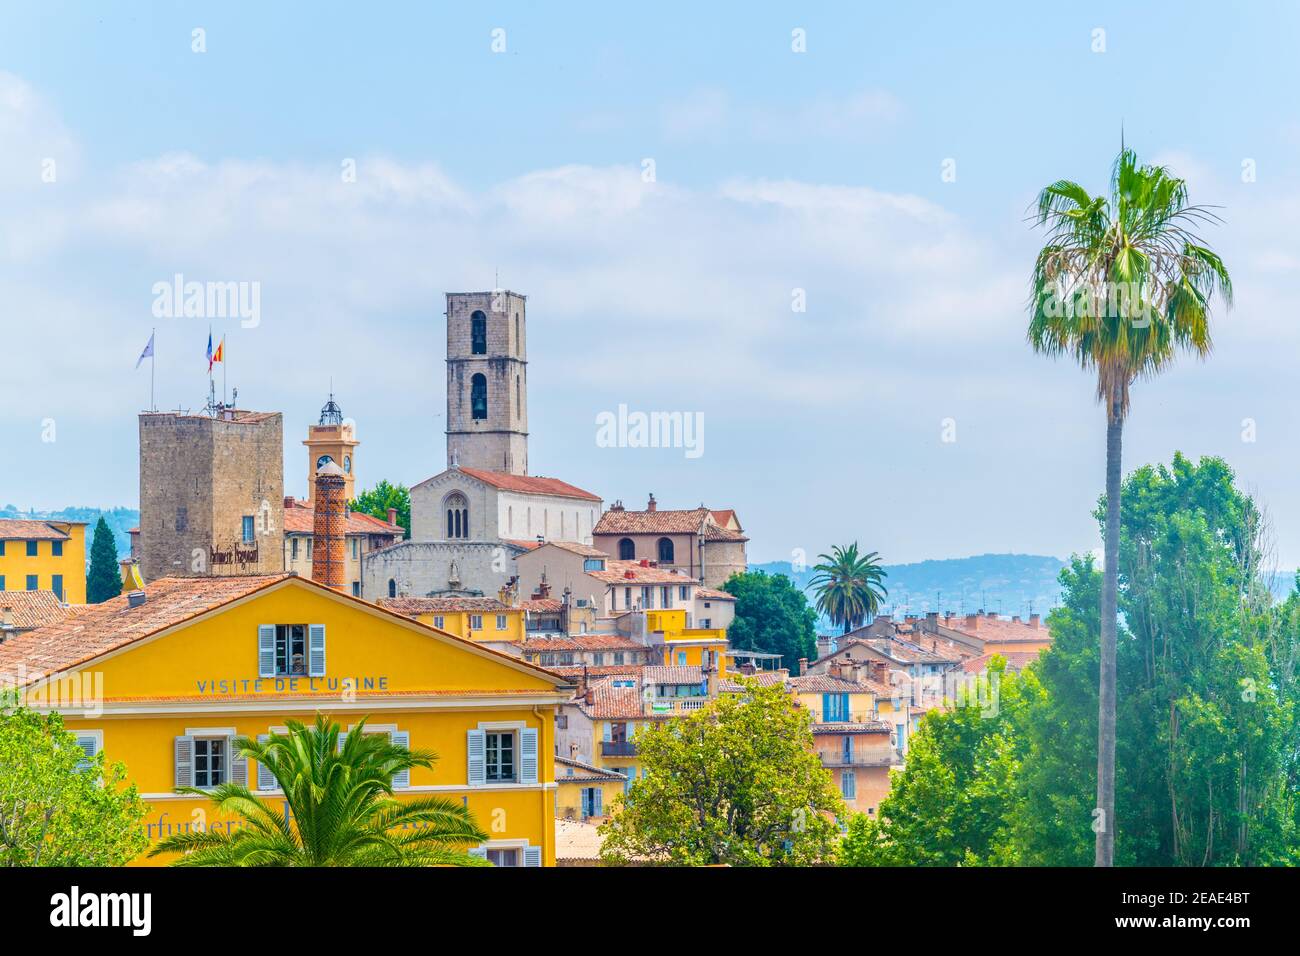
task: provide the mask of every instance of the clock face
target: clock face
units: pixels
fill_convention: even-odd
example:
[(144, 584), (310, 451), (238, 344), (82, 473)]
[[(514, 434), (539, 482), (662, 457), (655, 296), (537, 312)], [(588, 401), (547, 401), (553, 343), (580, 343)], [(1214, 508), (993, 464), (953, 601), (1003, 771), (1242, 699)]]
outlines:
[(350, 456), (345, 456), (343, 460), (343, 468), (346, 473), (350, 473), (351, 469), (352, 461)]
[(317, 460), (316, 465), (317, 469), (323, 467), (324, 465), (333, 461), (332, 457), (329, 455), (322, 455)]

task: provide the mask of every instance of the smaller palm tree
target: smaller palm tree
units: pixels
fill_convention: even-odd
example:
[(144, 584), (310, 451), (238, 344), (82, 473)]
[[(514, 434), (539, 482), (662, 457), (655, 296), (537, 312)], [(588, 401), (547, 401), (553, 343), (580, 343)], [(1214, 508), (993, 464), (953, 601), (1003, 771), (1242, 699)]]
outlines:
[(815, 574), (811, 582), (816, 594), (816, 607), (846, 633), (861, 625), (870, 616), (875, 615), (888, 593), (882, 581), (888, 574), (880, 564), (877, 551), (860, 556), (856, 542), (847, 547), (835, 546), (830, 554), (819, 554), (820, 563), (813, 568)]
[(486, 862), (468, 853), (468, 848), (487, 839), (465, 806), (438, 797), (399, 801), (393, 797), (392, 776), (415, 767), (431, 768), (438, 755), (428, 750), (411, 750), (391, 743), (386, 734), (366, 733), (364, 719), (349, 731), (341, 748), (339, 726), (319, 714), (313, 727), (287, 720), (288, 734), (271, 734), (263, 743), (244, 736), (233, 741), (235, 750), (271, 772), (284, 795), (287, 812), (281, 812), (240, 784), (225, 783), (210, 791), (185, 786), (177, 791), (210, 796), (219, 811), (242, 818), (242, 826), (230, 832), (212, 829), (176, 834), (160, 842), (149, 854), (181, 853), (172, 866), (483, 866)]

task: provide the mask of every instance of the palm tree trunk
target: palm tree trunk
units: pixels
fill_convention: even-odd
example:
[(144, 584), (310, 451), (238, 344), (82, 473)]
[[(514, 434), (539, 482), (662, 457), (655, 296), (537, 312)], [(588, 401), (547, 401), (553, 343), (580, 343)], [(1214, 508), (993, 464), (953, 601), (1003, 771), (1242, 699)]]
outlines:
[(1111, 867), (1114, 861), (1115, 801), (1117, 599), (1120, 520), (1121, 454), (1123, 420), (1116, 401), (1107, 401), (1106, 497), (1107, 503), (1103, 577), (1101, 597), (1097, 804), (1101, 812), (1096, 823), (1095, 867)]

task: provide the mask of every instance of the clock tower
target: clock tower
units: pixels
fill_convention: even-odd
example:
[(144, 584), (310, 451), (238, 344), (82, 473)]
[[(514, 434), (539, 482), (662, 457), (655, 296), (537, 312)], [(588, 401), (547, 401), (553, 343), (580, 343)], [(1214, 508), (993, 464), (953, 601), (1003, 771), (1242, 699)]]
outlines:
[(318, 471), (324, 464), (335, 463), (342, 472), (344, 480), (344, 502), (351, 502), (355, 497), (355, 448), (359, 443), (354, 437), (353, 425), (344, 422), (341, 410), (331, 394), (328, 401), (321, 411), (318, 425), (309, 426), (309, 437), (303, 442), (308, 452), (308, 503), (314, 508), (315, 478)]

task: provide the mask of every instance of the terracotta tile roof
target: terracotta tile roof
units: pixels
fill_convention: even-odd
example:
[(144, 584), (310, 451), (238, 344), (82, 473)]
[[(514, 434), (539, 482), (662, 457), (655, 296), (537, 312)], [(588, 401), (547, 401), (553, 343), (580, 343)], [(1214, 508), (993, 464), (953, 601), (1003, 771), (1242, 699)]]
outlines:
[(555, 773), (557, 783), (566, 782), (583, 782), (599, 780), (612, 780), (623, 781), (627, 779), (625, 774), (608, 769), (597, 767), (574, 759), (562, 757), (557, 755), (554, 759), (557, 765), (581, 771), (572, 775)]
[[(1020, 672), (1031, 663), (1038, 659), (1041, 652), (1035, 651), (1033, 652), (1009, 652), (998, 655), (1004, 658), (1007, 663), (1007, 670), (1013, 672)], [(986, 654), (965, 661), (962, 666), (963, 670), (967, 673), (980, 673), (986, 670), (995, 654)]]
[(593, 529), (593, 535), (648, 534), (704, 534), (707, 540), (748, 540), (743, 534), (720, 526), (715, 520), (710, 510), (702, 506), (694, 509), (678, 510), (633, 511), (616, 509), (606, 511)]
[(23, 664), (30, 680), (41, 674), (69, 668), (178, 624), (288, 578), (288, 574), (260, 575), (200, 578), (163, 578), (153, 582), (146, 588), (147, 602), (138, 608), (130, 608), (126, 594), (83, 609), (56, 622), (16, 636), (0, 645), (0, 675)]
[(561, 480), (547, 477), (520, 475), (462, 467), (460, 471), (469, 476), (501, 490), (521, 493), (575, 498), (600, 502), (600, 497)]
[(857, 694), (872, 693), (871, 688), (865, 684), (854, 682), (826, 674), (811, 674), (786, 678), (788, 688), (800, 693), (844, 693)]
[(446, 597), (430, 598), (398, 597), (396, 598), (380, 598), (376, 602), (380, 607), (407, 616), (414, 616), (420, 614), (444, 612), (498, 612), (512, 610), (510, 606), (494, 598), (482, 597)]
[(554, 613), (559, 611), (563, 608), (563, 603), (560, 599), (548, 598), (534, 598), (519, 602), (519, 607), (532, 613)]
[(726, 528), (733, 520), (740, 528), (740, 524), (734, 509), (712, 510), (711, 515), (714, 521), (720, 526)]
[(725, 591), (700, 586), (696, 588), (695, 595), (697, 599), (732, 601), (736, 601), (736, 597)]
[(708, 524), (705, 528), (703, 536), (706, 541), (713, 541), (718, 540), (744, 542), (750, 540), (743, 533), (735, 531), (712, 524)]
[(555, 540), (546, 540), (543, 544), (557, 547), (585, 557), (604, 558), (611, 557), (608, 553), (594, 547), (579, 542)]
[(557, 861), (577, 861), (592, 862), (600, 859), (603, 840), (598, 825), (587, 821), (570, 820), (556, 817), (555, 822), (555, 853)]
[(651, 716), (645, 714), (640, 689), (640, 681), (636, 679), (636, 686), (628, 688), (612, 686), (610, 677), (591, 685), (590, 690), (592, 699), (589, 704), (585, 698), (576, 698), (575, 703), (589, 717), (595, 719), (640, 719)]
[[(70, 536), (43, 520), (17, 519), (0, 519), (0, 540), (54, 540), (67, 541)], [(79, 522), (61, 522), (70, 524)]]
[(503, 539), (506, 543), (527, 551), (536, 549), (541, 546), (541, 543), (535, 540), (509, 539)]
[(76, 612), (64, 605), (52, 590), (34, 590), (32, 591), (0, 591), (0, 622), (4, 619), (7, 609), (13, 628), (19, 630), (28, 630), (44, 626)]
[[(401, 537), (405, 530), (399, 525), (393, 525), (367, 514), (348, 512), (345, 534), (349, 535), (372, 534), (386, 534)], [(289, 534), (312, 534), (314, 530), (314, 509), (301, 502), (295, 502), (294, 506), (284, 508), (284, 531)]]
[(757, 682), (760, 687), (765, 687), (785, 682), (789, 675), (785, 669), (758, 671), (752, 675), (734, 674), (720, 682), (719, 687), (720, 692), (738, 693), (744, 688), (738, 679), (743, 678)]
[(989, 614), (982, 615), (952, 616), (938, 619), (939, 626), (978, 638), (986, 642), (1006, 643), (1016, 641), (1036, 643), (1046, 643), (1051, 641), (1050, 630), (1040, 624), (1038, 626), (1018, 620), (1008, 620)]
[(606, 571), (587, 571), (588, 576), (609, 584), (622, 584), (633, 585), (648, 584), (693, 584), (697, 582), (688, 575), (672, 570), (660, 568), (652, 564), (644, 565), (637, 561), (608, 560), (606, 564)]
[(620, 650), (644, 650), (645, 647), (628, 637), (620, 635), (587, 634), (552, 638), (529, 638), (520, 645), (524, 653), (560, 651)]
[(625, 664), (623, 665), (580, 665), (566, 666), (548, 665), (547, 669), (562, 676), (572, 679), (581, 678), (585, 672), (589, 679), (601, 677), (625, 675), (638, 675), (646, 664)]
[(678, 684), (703, 684), (706, 678), (702, 667), (685, 665), (648, 665), (642, 671), (642, 683), (649, 685)]

